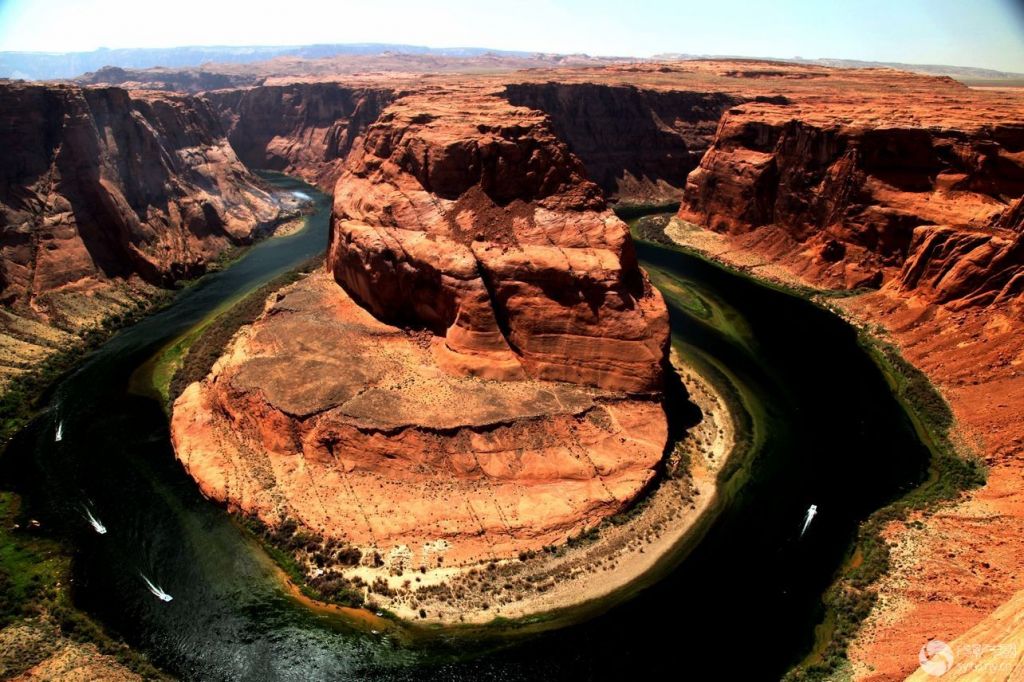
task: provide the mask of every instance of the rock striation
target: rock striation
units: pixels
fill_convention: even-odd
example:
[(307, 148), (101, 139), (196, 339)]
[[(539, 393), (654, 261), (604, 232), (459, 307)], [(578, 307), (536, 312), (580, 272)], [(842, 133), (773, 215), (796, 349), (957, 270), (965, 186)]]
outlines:
[(353, 297), (382, 320), (425, 328), (445, 340), (437, 346), (438, 362), (456, 374), (506, 380), (530, 378), (578, 383), (631, 392), (660, 391), (668, 338), (667, 311), (660, 296), (639, 269), (626, 226), (609, 211), (599, 188), (587, 179), (582, 164), (555, 135), (546, 116), (487, 95), (464, 94), (457, 99), (428, 95), (410, 95), (395, 102), (367, 132), (364, 143), (350, 155), (336, 188), (328, 266), (336, 279)]
[(760, 230), (772, 236), (761, 243), (770, 254), (791, 258), (794, 268), (811, 280), (838, 287), (876, 286), (893, 279), (899, 288), (923, 292), (938, 302), (987, 303), (1020, 294), (1020, 230), (1012, 227), (1010, 203), (1024, 194), (1024, 118), (997, 123), (938, 121), (928, 126), (916, 121), (879, 125), (854, 105), (830, 104), (810, 110), (755, 102), (733, 108), (723, 118), (711, 148), (688, 178), (680, 214), (684, 220), (739, 237)]
[(688, 174), (695, 169), (712, 142), (724, 111), (744, 101), (743, 97), (721, 92), (646, 89), (634, 86), (597, 83), (524, 83), (509, 83), (503, 94), (512, 104), (542, 111), (550, 116), (554, 130), (586, 166), (589, 177), (599, 184), (607, 195), (629, 203), (679, 200)]
[(385, 87), (349, 87), (336, 83), (317, 83), (313, 82), (263, 86), (205, 93), (204, 97), (219, 114), (232, 147), (243, 162), (251, 168), (268, 169), (298, 176), (328, 192), (332, 191), (345, 157), (365, 128), (379, 117), (381, 111), (394, 97), (394, 91)]
[(564, 542), (627, 506), (647, 487), (665, 453), (668, 435), (662, 395), (668, 340), (667, 307), (638, 266), (627, 227), (611, 213), (599, 188), (587, 179), (582, 164), (554, 134), (548, 117), (485, 92), (411, 93), (396, 97), (351, 145), (335, 189), (327, 269), (273, 297), (263, 318), (242, 332), (208, 379), (189, 387), (175, 403), (172, 427), (177, 455), (208, 495), (274, 526), (288, 517), (326, 537), (354, 544), (367, 556), (382, 555), (387, 566), (445, 565), (470, 565)]
[(8, 304), (90, 277), (125, 277), (135, 274), (160, 285), (201, 272), (203, 265), (230, 245), (249, 242), (276, 219), (279, 207), (267, 190), (240, 162), (224, 138), (215, 115), (202, 100), (183, 96), (133, 94), (116, 88), (84, 89), (78, 87), (4, 83), (5, 107), (0, 135), (10, 161), (0, 166), (0, 210), (3, 299)]
[(46, 326), (69, 330), (97, 322), (126, 299), (115, 291), (129, 280), (160, 287), (202, 273), (208, 263), (230, 246), (248, 243), (272, 226), (282, 207), (262, 183), (238, 159), (222, 133), (218, 117), (203, 100), (181, 95), (133, 93), (117, 88), (86, 88), (64, 85), (0, 82), (0, 143), (6, 154), (0, 166), (0, 299), (3, 303), (3, 363), (14, 366), (38, 358), (38, 344), (67, 343), (45, 331)]
[(438, 363), (430, 333), (414, 332), (382, 322), (352, 300), (327, 273), (317, 273), (275, 295), (262, 318), (242, 331), (206, 381), (192, 384), (175, 402), (172, 424), (175, 453), (206, 495), (274, 526), (289, 518), (327, 538), (351, 543), (368, 558), (379, 554), (384, 572), (438, 565), (453, 567), (506, 558), (564, 541), (628, 505), (651, 480), (667, 443), (667, 423), (660, 402), (594, 388), (544, 380), (501, 381), (455, 376)]
[[(359, 92), (387, 91), (353, 128), (348, 103), (319, 121), (305, 82), (256, 85), (246, 97), (272, 99), (290, 122), (261, 121), (260, 143), (242, 153), (254, 164), (272, 163), (336, 189), (328, 269), (272, 299), (263, 318), (240, 334), (210, 377), (186, 390), (174, 408), (175, 451), (209, 495), (272, 522), (287, 517), (384, 554), (384, 568), (423, 565), (436, 558), (467, 564), (566, 539), (628, 504), (648, 482), (665, 441), (660, 407), (665, 311), (637, 267), (626, 229), (606, 211), (607, 193), (622, 201), (682, 198), (674, 236), (763, 276), (816, 287), (881, 289), (841, 302), (864, 325), (885, 324), (908, 358), (938, 385), (990, 468), (989, 484), (926, 525), (924, 536), (908, 526), (914, 557), (885, 594), (877, 622), (851, 651), (859, 678), (887, 679), (911, 673), (923, 635), (953, 639), (1021, 587), (1019, 482), (1021, 350), (1024, 94), (1017, 90), (972, 90), (954, 81), (893, 71), (727, 60), (460, 75), (356, 74), (316, 76)], [(238, 92), (209, 95), (229, 126), (245, 126)], [(347, 133), (330, 132), (334, 115)]]

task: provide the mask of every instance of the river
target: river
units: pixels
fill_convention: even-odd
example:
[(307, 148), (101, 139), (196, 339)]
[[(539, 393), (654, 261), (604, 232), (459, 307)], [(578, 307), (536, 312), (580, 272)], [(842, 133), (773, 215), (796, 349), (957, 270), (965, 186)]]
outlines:
[[(220, 305), (325, 250), (330, 210), (330, 198), (295, 180), (275, 176), (275, 185), (314, 196), (318, 209), (301, 232), (259, 243), (237, 262), (180, 293), (171, 306), (116, 335), (55, 388), (50, 408), (14, 438), (5, 456), (4, 483), (24, 495), (32, 514), (65, 537), (74, 550), (74, 601), (174, 675), (195, 680), (304, 680), (340, 678), (494, 680), (576, 679), (671, 674), (676, 679), (776, 679), (810, 649), (821, 613), (821, 596), (845, 558), (860, 520), (924, 479), (929, 454), (850, 326), (810, 303), (737, 276), (681, 252), (641, 242), (637, 253), (670, 304), (674, 347), (730, 397), (739, 417), (741, 437), (750, 444), (750, 455), (723, 480), (724, 508), (695, 550), (667, 566), (652, 586), (582, 622), (528, 637), (437, 635), (412, 644), (399, 635), (372, 633), (335, 615), (308, 609), (287, 595), (269, 558), (219, 507), (202, 498), (173, 456), (166, 416), (156, 400), (128, 392), (131, 374), (162, 347), (198, 323)], [(100, 535), (82, 510), (86, 504), (107, 532)], [(819, 511), (804, 536), (800, 532), (811, 504)], [(174, 599), (158, 599), (142, 576)]]

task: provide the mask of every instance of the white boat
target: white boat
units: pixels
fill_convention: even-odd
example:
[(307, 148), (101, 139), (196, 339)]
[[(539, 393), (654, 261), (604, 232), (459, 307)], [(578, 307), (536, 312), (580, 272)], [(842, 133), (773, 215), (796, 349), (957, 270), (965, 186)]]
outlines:
[(140, 575), (147, 586), (151, 593), (162, 601), (169, 602), (174, 598), (158, 586), (153, 584), (145, 575), (140, 573)]
[(808, 528), (811, 522), (817, 513), (817, 507), (815, 504), (811, 504), (807, 511), (805, 516), (805, 520), (800, 535), (802, 537)]

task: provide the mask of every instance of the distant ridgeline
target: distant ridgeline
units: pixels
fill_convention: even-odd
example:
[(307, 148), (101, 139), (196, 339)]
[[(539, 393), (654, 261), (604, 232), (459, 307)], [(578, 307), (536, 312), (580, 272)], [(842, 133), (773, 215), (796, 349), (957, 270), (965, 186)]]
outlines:
[(487, 54), (508, 57), (522, 57), (531, 54), (526, 52), (491, 50), (484, 48), (431, 48), (420, 46), (393, 44), (364, 43), (360, 44), (333, 44), (298, 46), (196, 46), (192, 47), (99, 49), (86, 52), (0, 52), (0, 77), (29, 80), (68, 79), (109, 66), (125, 68), (188, 67), (214, 62), (242, 64), (271, 59), (282, 56), (311, 59), (344, 55), (371, 55), (392, 52), (450, 57), (472, 57)]
[[(394, 54), (462, 59), (486, 56), (510, 60), (509, 68), (523, 68), (512, 60), (542, 56), (528, 51), (497, 50), (479, 47), (436, 48), (412, 45), (381, 43), (352, 43), (291, 46), (192, 46), (161, 48), (104, 48), (81, 52), (0, 52), (0, 78), (32, 80), (71, 79), (109, 67), (128, 69), (211, 67), (214, 72), (217, 64), (246, 64), (284, 57), (307, 59)], [(972, 84), (1024, 83), (1024, 74), (972, 67), (930, 64), (914, 64), (838, 59), (808, 59), (794, 57), (772, 61), (842, 68), (889, 68), (923, 74), (950, 77)], [(652, 56), (652, 61), (684, 61), (702, 59), (752, 59), (756, 56), (696, 55), (681, 53), (667, 53)], [(567, 57), (575, 57), (587, 60), (593, 59), (585, 55), (542, 55), (556, 65), (571, 65)], [(633, 58), (594, 58), (600, 61), (646, 61)], [(234, 85), (226, 82), (222, 87)]]

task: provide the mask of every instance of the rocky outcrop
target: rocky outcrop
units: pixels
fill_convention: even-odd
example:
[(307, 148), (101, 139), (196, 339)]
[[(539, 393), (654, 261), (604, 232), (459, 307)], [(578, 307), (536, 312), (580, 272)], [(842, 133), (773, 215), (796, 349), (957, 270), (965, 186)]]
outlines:
[(381, 111), (395, 96), (388, 88), (354, 88), (335, 83), (295, 83), (206, 93), (205, 97), (220, 115), (231, 144), (241, 160), (251, 168), (274, 170), (298, 176), (328, 192), (332, 191), (343, 161), (355, 142), (369, 124), (377, 119)]
[(569, 84), (550, 82), (546, 83), (515, 83), (507, 86), (503, 95), (513, 104), (543, 111), (550, 115), (555, 132), (583, 162), (589, 175), (608, 195), (627, 202), (679, 200), (689, 172), (695, 168), (711, 144), (723, 111), (745, 100), (729, 93), (646, 89), (631, 86), (594, 83)]
[(0, 145), (5, 151), (0, 173), (0, 373), (4, 377), (32, 368), (54, 350), (70, 346), (78, 329), (100, 324), (108, 315), (133, 311), (153, 289), (203, 272), (207, 264), (230, 246), (248, 243), (272, 225), (280, 211), (279, 203), (239, 161), (223, 135), (217, 117), (202, 99), (172, 95), (137, 94), (118, 89), (2, 82), (0, 86)]
[(336, 188), (328, 266), (337, 280), (359, 302), (383, 320), (425, 328), (444, 339), (438, 361), (454, 373), (500, 379), (532, 378), (572, 382), (634, 392), (660, 390), (668, 333), (665, 304), (638, 268), (627, 227), (610, 213), (598, 187), (586, 179), (581, 163), (554, 134), (546, 116), (487, 95), (462, 95), (459, 100), (430, 94), (407, 96), (395, 102), (367, 132), (364, 144), (351, 154)]
[[(1004, 213), (1009, 215), (1008, 202), (1024, 195), (1024, 121), (982, 126), (868, 126), (846, 117), (843, 111), (818, 111), (806, 120), (775, 105), (751, 103), (732, 109), (723, 119), (711, 149), (689, 177), (680, 214), (682, 219), (738, 236), (763, 227), (780, 228), (805, 263), (796, 267), (824, 284), (843, 287), (856, 286), (876, 273), (899, 279), (901, 287), (928, 290), (940, 301), (960, 299), (983, 303), (1012, 293), (1001, 291), (1014, 277), (1020, 258), (1013, 231), (998, 227)], [(948, 272), (957, 262), (966, 259), (953, 274)]]
[(936, 302), (950, 304), (955, 307), (996, 304), (1018, 300), (1024, 293), (1024, 235), (1019, 233), (1006, 235), (992, 232), (965, 230), (942, 226), (925, 226), (916, 229), (910, 248), (910, 255), (899, 277), (899, 286), (904, 289), (923, 292)]
[(200, 100), (186, 97), (133, 95), (121, 89), (83, 89), (67, 86), (4, 84), (0, 93), (7, 105), (0, 126), (0, 141), (9, 158), (0, 168), (0, 248), (2, 252), (2, 298), (7, 305), (30, 305), (35, 296), (86, 279), (125, 278), (136, 274), (149, 283), (164, 284), (201, 272), (205, 264), (230, 245), (249, 242), (276, 218), (279, 207), (259, 181), (242, 166), (222, 135), (215, 114)]
[(206, 381), (192, 384), (174, 404), (172, 430), (176, 454), (207, 495), (275, 526), (287, 517), (323, 535), (356, 545), (366, 557), (382, 556), (386, 571), (443, 565), (452, 567), (505, 558), (563, 541), (627, 506), (653, 477), (667, 442), (667, 423), (658, 398), (637, 399), (615, 392), (542, 380), (500, 381), (454, 376), (438, 363), (440, 339), (381, 322), (351, 299), (328, 274), (320, 272), (274, 295), (263, 317), (239, 335)]
[(607, 208), (602, 194), (541, 112), (514, 106), (489, 92), (426, 92), (402, 95), (384, 109), (349, 153), (335, 188), (327, 269), (272, 297), (264, 317), (241, 333), (207, 379), (191, 385), (175, 402), (172, 427), (176, 454), (208, 495), (274, 526), (290, 517), (323, 536), (354, 544), (366, 557), (381, 556), (385, 572), (425, 566), (456, 566), (509, 558), (563, 542), (627, 507), (648, 486), (665, 454), (669, 429), (662, 403), (668, 336), (667, 307), (637, 265), (628, 230)]
[(204, 91), (251, 86), (256, 84), (261, 80), (257, 75), (224, 72), (202, 68), (186, 69), (173, 69), (161, 67), (146, 69), (125, 68), (114, 66), (106, 66), (92, 72), (86, 73), (73, 80), (80, 85), (94, 85), (113, 86), (129, 89), (162, 90), (195, 94)]

